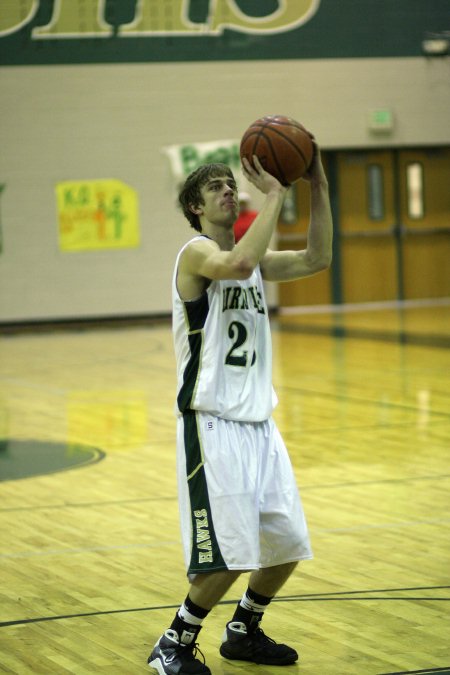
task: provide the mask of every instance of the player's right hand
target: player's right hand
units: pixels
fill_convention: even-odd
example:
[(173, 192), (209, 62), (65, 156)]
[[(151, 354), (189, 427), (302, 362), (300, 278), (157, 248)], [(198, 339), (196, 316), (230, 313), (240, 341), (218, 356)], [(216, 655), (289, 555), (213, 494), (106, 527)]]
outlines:
[(261, 164), (257, 156), (253, 154), (253, 167), (245, 157), (242, 158), (242, 169), (245, 177), (258, 189), (265, 194), (273, 191), (286, 192), (288, 187), (283, 186), (277, 179), (266, 171)]

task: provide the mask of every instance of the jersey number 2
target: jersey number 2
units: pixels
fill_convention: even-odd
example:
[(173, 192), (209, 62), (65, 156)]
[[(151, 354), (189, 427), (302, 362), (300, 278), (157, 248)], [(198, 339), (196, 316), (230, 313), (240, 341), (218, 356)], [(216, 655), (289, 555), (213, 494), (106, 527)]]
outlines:
[[(241, 323), (237, 321), (234, 321), (229, 324), (228, 335), (234, 341), (231, 348), (227, 354), (225, 361), (227, 365), (246, 367), (247, 365), (248, 351), (244, 350), (240, 351), (240, 348), (244, 345), (247, 340), (247, 335), (248, 335), (246, 327)], [(256, 362), (256, 353), (253, 351), (251, 366)]]

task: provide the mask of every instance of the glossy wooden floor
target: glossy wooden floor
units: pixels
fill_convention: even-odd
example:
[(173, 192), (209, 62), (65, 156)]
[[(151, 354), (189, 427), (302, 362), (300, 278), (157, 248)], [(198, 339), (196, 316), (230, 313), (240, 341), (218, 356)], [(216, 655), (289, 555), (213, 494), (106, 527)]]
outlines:
[[(228, 662), (217, 654), (223, 627), (247, 583), (244, 575), (206, 621), (200, 642), (213, 675), (288, 673), (311, 675), (368, 675), (421, 671), (442, 673), (450, 664), (450, 468), (450, 305), (387, 311), (281, 316), (273, 320), (274, 380), (280, 401), (275, 415), (291, 454), (309, 523), (316, 558), (301, 565), (264, 617), (265, 632), (296, 647), (302, 655), (298, 665), (283, 669)], [(175, 381), (170, 327), (160, 325), (0, 335), (0, 437), (64, 443), (68, 454), (77, 443), (102, 449), (107, 454), (101, 461), (70, 470), (0, 483), (0, 673), (132, 675), (147, 672), (146, 658), (155, 640), (170, 622), (187, 589), (181, 555), (176, 496), (173, 405)]]

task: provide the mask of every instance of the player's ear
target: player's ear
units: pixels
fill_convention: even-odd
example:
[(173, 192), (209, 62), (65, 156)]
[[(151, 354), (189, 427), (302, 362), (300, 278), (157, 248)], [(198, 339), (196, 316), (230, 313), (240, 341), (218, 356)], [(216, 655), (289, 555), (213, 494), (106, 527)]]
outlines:
[(190, 211), (196, 215), (200, 215), (202, 212), (202, 206), (200, 205), (196, 205), (192, 203), (190, 203), (189, 206)]

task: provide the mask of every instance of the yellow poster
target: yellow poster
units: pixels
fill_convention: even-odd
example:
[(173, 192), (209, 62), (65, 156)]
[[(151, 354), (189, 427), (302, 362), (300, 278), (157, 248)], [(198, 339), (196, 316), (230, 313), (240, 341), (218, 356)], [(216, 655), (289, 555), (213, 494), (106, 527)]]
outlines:
[(59, 231), (59, 243), (61, 251), (74, 251), (138, 247), (140, 242), (138, 211), (138, 200), (136, 191), (121, 181), (113, 179), (105, 180), (71, 181), (57, 184), (56, 189)]

